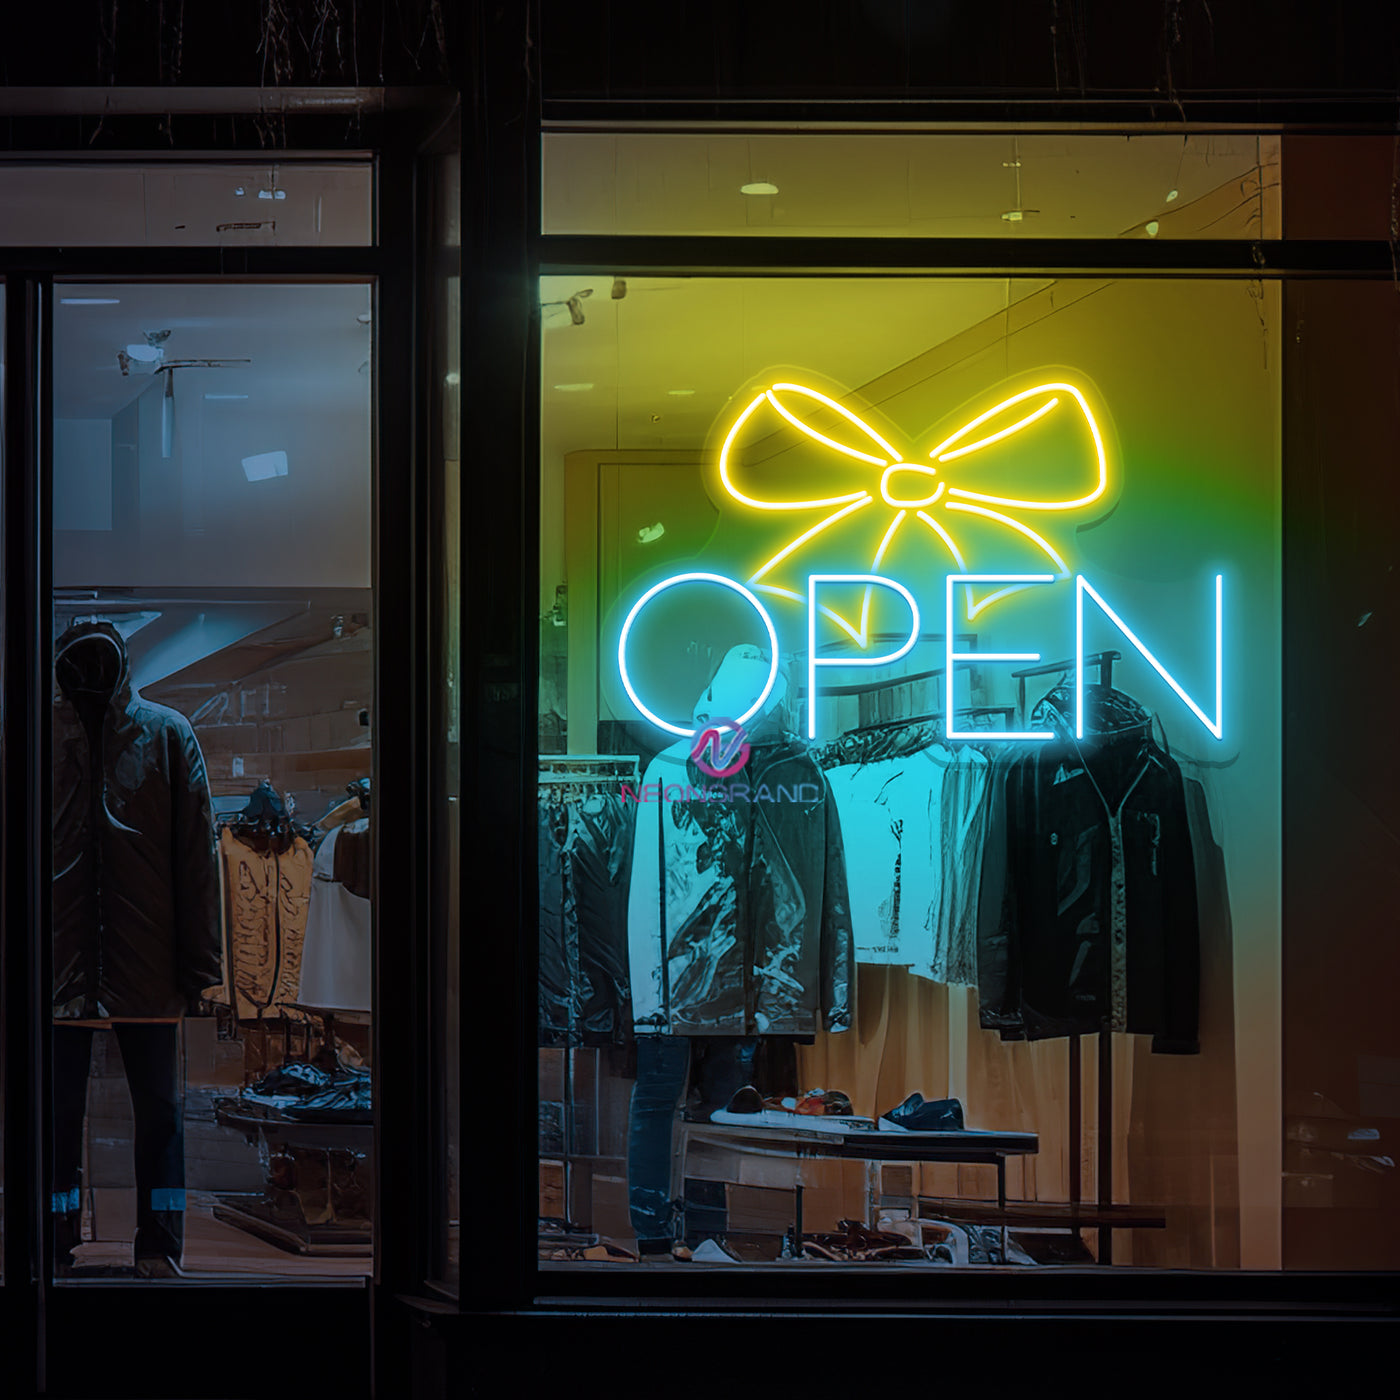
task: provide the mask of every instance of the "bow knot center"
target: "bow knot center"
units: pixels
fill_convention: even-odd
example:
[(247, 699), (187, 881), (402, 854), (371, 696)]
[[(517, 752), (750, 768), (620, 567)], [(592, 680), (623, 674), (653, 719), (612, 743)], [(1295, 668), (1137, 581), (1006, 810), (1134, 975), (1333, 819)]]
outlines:
[(936, 480), (938, 473), (937, 468), (898, 461), (885, 469), (881, 477), (880, 489), (883, 499), (895, 509), (915, 509), (933, 504), (944, 492), (946, 483)]

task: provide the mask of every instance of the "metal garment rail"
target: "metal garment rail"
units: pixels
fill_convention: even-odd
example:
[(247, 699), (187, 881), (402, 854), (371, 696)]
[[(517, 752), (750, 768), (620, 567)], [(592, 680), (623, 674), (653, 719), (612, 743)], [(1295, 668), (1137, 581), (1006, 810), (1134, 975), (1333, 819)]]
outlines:
[[(1098, 1137), (1096, 1193), (1099, 1219), (1108, 1219), (1113, 1203), (1113, 1036), (1106, 1016), (1098, 1032), (1097, 1125)], [(1082, 1035), (1077, 1032), (1069, 1035), (1069, 1077), (1068, 1128), (1071, 1148), (1070, 1203), (1077, 1208), (1082, 1200), (1083, 1151), (1082, 1146)], [(1060, 673), (1074, 668), (1076, 663), (1071, 659), (1014, 671), (1011, 677), (1017, 681), (1021, 721), (1026, 723), (1026, 680), (1031, 677)], [(1085, 666), (1098, 666), (1101, 684), (1111, 687), (1113, 664), (1122, 658), (1120, 651), (1111, 650), (1085, 656)], [(1098, 1225), (1098, 1263), (1112, 1264), (1112, 1225)], [(1077, 1217), (1073, 1227), (1075, 1238), (1082, 1238)]]

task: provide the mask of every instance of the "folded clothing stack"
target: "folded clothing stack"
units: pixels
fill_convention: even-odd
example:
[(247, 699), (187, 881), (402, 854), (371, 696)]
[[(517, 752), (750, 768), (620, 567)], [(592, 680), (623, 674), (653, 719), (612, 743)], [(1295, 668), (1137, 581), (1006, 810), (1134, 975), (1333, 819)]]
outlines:
[(338, 1064), (331, 1071), (311, 1062), (291, 1062), (274, 1070), (242, 1093), (242, 1100), (276, 1110), (294, 1120), (308, 1122), (372, 1123), (373, 1119), (371, 1074), (368, 1069)]

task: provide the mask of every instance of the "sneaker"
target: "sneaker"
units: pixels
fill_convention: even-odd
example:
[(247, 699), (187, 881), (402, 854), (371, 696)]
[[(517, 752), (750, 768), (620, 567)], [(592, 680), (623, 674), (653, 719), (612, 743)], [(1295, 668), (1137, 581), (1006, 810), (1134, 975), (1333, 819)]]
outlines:
[(964, 1131), (964, 1116), (962, 1103), (956, 1098), (925, 1102), (921, 1094), (914, 1092), (901, 1104), (880, 1117), (878, 1126), (881, 1131), (907, 1131), (922, 1132), (945, 1131)]

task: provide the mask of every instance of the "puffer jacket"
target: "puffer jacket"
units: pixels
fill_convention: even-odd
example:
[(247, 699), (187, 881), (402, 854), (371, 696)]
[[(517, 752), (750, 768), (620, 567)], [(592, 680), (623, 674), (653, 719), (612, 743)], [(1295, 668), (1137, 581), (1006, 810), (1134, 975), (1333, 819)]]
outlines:
[[(638, 795), (628, 922), (634, 1030), (682, 1035), (801, 1035), (850, 1029), (854, 1010), (854, 945), (840, 823), (829, 783), (806, 745), (789, 734), (752, 742), (745, 768), (727, 780), (708, 778), (689, 762), (689, 740), (666, 750), (649, 765)], [(703, 790), (737, 792), (736, 784), (760, 799), (720, 800), (698, 796)]]
[(132, 687), (125, 643), (112, 623), (95, 620), (71, 626), (55, 644), (53, 916), (55, 1016), (159, 1017), (179, 1015), (195, 1006), (203, 989), (222, 981), (218, 875), (211, 801), (204, 762), (192, 727), (180, 713), (144, 700)]

